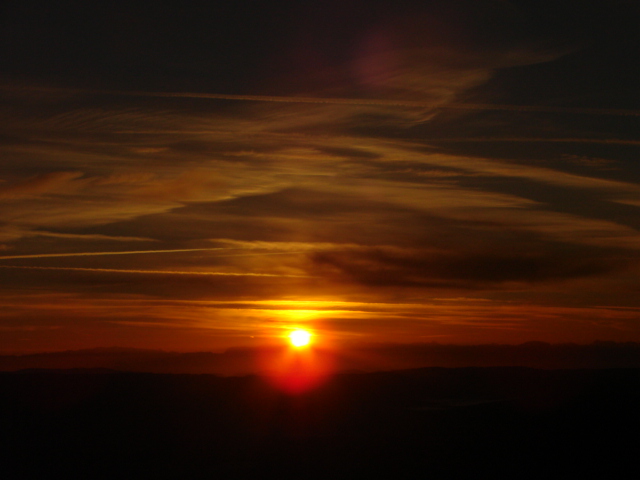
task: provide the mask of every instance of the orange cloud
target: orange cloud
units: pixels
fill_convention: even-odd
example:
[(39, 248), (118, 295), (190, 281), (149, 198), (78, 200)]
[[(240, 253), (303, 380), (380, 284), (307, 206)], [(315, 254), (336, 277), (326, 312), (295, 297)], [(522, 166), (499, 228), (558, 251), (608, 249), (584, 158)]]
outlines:
[(70, 189), (74, 189), (73, 181), (84, 175), (80, 172), (60, 171), (39, 175), (23, 180), (18, 181), (10, 185), (0, 185), (0, 199), (17, 199), (15, 198), (38, 196), (54, 193), (66, 193)]

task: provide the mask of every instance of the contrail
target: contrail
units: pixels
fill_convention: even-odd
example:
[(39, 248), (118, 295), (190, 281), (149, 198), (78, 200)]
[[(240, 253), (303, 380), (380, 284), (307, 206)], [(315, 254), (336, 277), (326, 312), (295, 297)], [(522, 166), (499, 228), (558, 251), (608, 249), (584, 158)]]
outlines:
[(41, 254), (18, 255), (8, 256), (0, 256), (0, 260), (22, 259), (39, 258), (77, 257), (90, 256), (124, 255), (148, 254), (161, 253), (189, 252), (202, 251), (232, 250), (236, 250), (234, 248), (220, 247), (215, 248), (205, 248), (183, 249), (159, 250), (126, 251), (94, 252), (59, 253)]
[[(242, 95), (207, 93), (128, 91), (106, 90), (80, 89), (53, 87), (19, 87), (20, 90), (47, 91), (104, 95), (168, 98), (181, 98), (260, 102), (319, 104), (365, 106), (378, 106), (412, 108), (427, 108), (437, 110), (447, 109), (528, 112), (599, 115), (626, 116), (640, 116), (640, 111), (636, 110), (549, 106), (535, 105), (515, 105), (472, 103), (454, 103), (439, 105), (422, 101), (351, 98), (331, 98), (296, 96)], [(14, 86), (1, 84), (0, 88), (7, 90), (17, 90)]]
[(0, 268), (11, 269), (57, 270), (68, 271), (118, 273), (143, 274), (170, 275), (197, 276), (239, 276), (262, 277), (282, 277), (305, 278), (312, 278), (306, 275), (282, 274), (256, 273), (216, 272), (188, 271), (161, 270), (118, 269), (98, 268), (64, 267), (23, 266), (16, 266), (0, 265)]
[[(162, 250), (125, 251), (107, 252), (90, 252), (68, 253), (36, 254), (7, 256), (0, 256), (0, 260), (43, 258), (76, 257), (93, 256), (120, 255), (132, 255), (139, 254), (162, 253), (186, 252), (205, 251), (234, 250), (245, 250), (242, 248), (236, 248), (219, 247), (215, 248), (180, 249)], [(302, 254), (308, 252), (302, 251), (287, 251), (285, 252), (267, 252), (243, 254), (217, 255), (216, 257), (262, 256), (275, 255), (283, 255)]]

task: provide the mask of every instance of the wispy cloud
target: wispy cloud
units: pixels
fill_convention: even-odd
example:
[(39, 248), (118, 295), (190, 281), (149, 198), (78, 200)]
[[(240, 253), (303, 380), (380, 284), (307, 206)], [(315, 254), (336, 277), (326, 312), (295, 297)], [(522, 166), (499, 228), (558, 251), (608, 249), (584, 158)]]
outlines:
[(147, 250), (125, 251), (95, 252), (83, 252), (61, 253), (38, 254), (20, 255), (0, 256), (0, 260), (20, 259), (43, 258), (77, 257), (99, 256), (120, 255), (130, 255), (147, 254), (168, 253), (187, 252), (206, 251), (229, 250), (229, 248), (221, 247), (216, 248), (200, 248), (182, 249), (160, 250)]
[(153, 275), (175, 275), (198, 276), (232, 276), (265, 277), (297, 277), (304, 278), (309, 276), (303, 275), (281, 274), (264, 273), (242, 272), (222, 272), (200, 271), (153, 270), (114, 269), (104, 268), (61, 267), (26, 266), (21, 265), (0, 265), (0, 268), (15, 269), (48, 270), (106, 273)]
[(425, 138), (420, 140), (425, 142), (442, 143), (454, 142), (452, 143), (466, 142), (506, 142), (529, 143), (559, 143), (594, 144), (617, 145), (627, 145), (636, 146), (640, 145), (640, 140), (630, 139), (600, 138), (565, 138), (543, 137), (466, 137), (442, 137), (438, 138)]
[[(218, 94), (214, 93), (157, 92), (135, 91), (131, 92), (121, 91), (105, 91), (91, 92), (87, 91), (82, 93), (97, 93), (126, 96), (156, 97), (165, 98), (185, 98), (238, 101), (283, 103), (317, 104), (392, 107), (429, 108), (467, 110), (557, 113), (595, 115), (630, 116), (640, 116), (640, 111), (635, 110), (613, 109), (578, 108), (526, 105), (479, 104), (471, 103), (461, 103), (425, 102), (406, 100), (367, 99), (361, 98), (334, 98), (291, 96), (243, 95)], [(465, 88), (484, 82), (489, 79), (485, 75), (481, 75), (477, 80), (471, 80), (469, 86), (464, 85)]]
[(0, 200), (15, 199), (22, 197), (35, 196), (46, 194), (68, 191), (69, 187), (73, 188), (73, 181), (82, 176), (82, 172), (62, 172), (55, 172), (39, 175), (23, 180), (21, 180), (9, 185), (0, 185)]

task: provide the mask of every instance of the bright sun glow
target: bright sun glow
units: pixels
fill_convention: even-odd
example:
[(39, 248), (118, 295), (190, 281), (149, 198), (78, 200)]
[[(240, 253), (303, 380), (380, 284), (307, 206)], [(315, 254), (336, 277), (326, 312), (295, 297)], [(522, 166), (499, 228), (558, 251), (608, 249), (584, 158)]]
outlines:
[(294, 347), (301, 347), (305, 346), (309, 344), (312, 336), (307, 330), (293, 330), (289, 335), (289, 339), (291, 343)]

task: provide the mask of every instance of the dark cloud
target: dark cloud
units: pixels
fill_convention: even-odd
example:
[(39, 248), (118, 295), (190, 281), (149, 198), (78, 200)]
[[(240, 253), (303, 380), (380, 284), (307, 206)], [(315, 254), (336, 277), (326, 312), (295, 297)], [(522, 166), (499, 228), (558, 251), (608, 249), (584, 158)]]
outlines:
[(532, 252), (515, 251), (507, 253), (497, 251), (477, 252), (456, 252), (438, 251), (425, 253), (418, 251), (407, 251), (388, 249), (372, 249), (346, 253), (334, 252), (320, 252), (313, 255), (313, 260), (328, 273), (336, 274), (345, 281), (354, 280), (362, 284), (380, 287), (390, 287), (403, 286), (437, 288), (494, 288), (498, 285), (519, 282), (530, 283), (561, 280), (607, 274), (625, 267), (624, 259), (598, 251), (584, 252), (573, 250), (567, 253), (566, 248), (554, 251)]
[(11, 185), (0, 187), (0, 199), (8, 199), (28, 196), (39, 195), (46, 193), (64, 190), (68, 188), (72, 181), (82, 176), (82, 172), (55, 172), (41, 175), (17, 182)]

